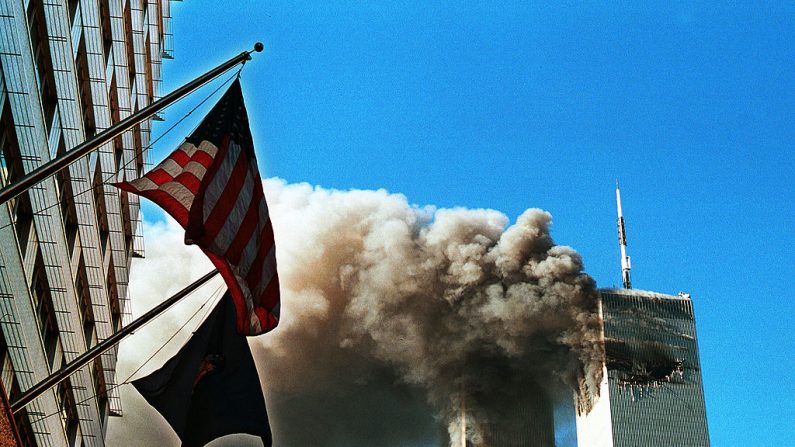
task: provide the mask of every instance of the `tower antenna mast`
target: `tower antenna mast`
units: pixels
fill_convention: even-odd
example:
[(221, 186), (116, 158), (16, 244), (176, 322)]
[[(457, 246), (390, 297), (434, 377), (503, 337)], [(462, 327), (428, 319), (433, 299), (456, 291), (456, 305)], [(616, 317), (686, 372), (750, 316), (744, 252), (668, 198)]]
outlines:
[(631, 265), (629, 257), (626, 252), (626, 245), (627, 247), (625, 224), (622, 209), (620, 192), (618, 180), (616, 180), (616, 191), (617, 211), (618, 217), (617, 221), (619, 245), (620, 245), (623, 286), (626, 290), (632, 288), (630, 276)]

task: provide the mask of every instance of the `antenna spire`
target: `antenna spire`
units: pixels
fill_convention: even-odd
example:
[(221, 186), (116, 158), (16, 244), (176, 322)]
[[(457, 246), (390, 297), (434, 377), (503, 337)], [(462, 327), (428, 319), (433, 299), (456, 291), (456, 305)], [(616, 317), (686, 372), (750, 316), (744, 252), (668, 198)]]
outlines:
[(623, 285), (625, 289), (630, 289), (632, 288), (630, 276), (630, 271), (631, 267), (630, 258), (626, 253), (626, 235), (625, 224), (623, 216), (619, 185), (618, 180), (616, 180), (616, 191), (617, 211), (618, 217), (617, 222), (619, 243), (621, 251), (621, 261)]

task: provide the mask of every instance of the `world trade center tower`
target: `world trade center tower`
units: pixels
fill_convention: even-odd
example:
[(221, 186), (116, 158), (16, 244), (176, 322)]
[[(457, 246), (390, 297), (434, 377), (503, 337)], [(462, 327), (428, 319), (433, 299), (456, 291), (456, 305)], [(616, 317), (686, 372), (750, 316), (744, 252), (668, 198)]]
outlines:
[(619, 188), (617, 184), (618, 233), (621, 255), (623, 289), (599, 289), (599, 308), (605, 352), (600, 397), (592, 411), (576, 417), (578, 447), (708, 447), (709, 443), (703, 385), (692, 300), (689, 294), (680, 293), (676, 296), (632, 289), (629, 257), (626, 253), (627, 241)]

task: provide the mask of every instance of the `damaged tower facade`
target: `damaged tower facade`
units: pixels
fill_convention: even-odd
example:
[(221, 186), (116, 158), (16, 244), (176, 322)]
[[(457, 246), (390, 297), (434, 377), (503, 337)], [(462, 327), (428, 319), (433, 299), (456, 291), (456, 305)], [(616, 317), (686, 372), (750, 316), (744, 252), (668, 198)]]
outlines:
[(659, 446), (708, 447), (709, 443), (704, 396), (692, 301), (687, 293), (673, 296), (638, 290), (620, 289), (601, 289), (600, 294), (600, 313), (602, 317), (606, 356), (599, 400), (590, 413), (577, 416), (577, 447), (652, 447)]
[[(0, 207), (0, 377), (11, 400), (121, 328), (129, 314), (127, 288), (131, 258), (144, 255), (138, 197), (122, 193), (110, 183), (142, 175), (150, 142), (151, 119), (146, 121)], [(0, 8), (0, 188), (18, 181), (22, 176), (158, 99), (162, 58), (171, 58), (169, 29), (170, 0), (122, 0), (100, 1), (52, 0), (2, 0)], [(121, 415), (115, 347), (14, 414), (24, 446), (103, 446), (109, 415)]]

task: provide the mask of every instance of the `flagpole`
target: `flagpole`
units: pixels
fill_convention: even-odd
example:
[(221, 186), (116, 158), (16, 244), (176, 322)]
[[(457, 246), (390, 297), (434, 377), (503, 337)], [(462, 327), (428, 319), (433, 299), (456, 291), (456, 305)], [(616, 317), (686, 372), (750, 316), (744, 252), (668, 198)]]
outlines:
[(252, 52), (261, 52), (264, 47), (262, 43), (257, 42), (252, 51), (245, 51), (221, 64), (181, 87), (85, 141), (64, 154), (38, 167), (16, 182), (0, 190), (0, 205), (18, 196), (37, 183), (67, 167), (82, 157), (118, 136), (163, 109), (240, 63), (250, 60)]
[(174, 304), (204, 284), (216, 275), (219, 271), (214, 269), (172, 296), (123, 328), (76, 358), (66, 365), (26, 391), (16, 400), (11, 403), (11, 410), (14, 414), (23, 408), (50, 388), (56, 385), (73, 373), (118, 343), (122, 339), (150, 321)]

